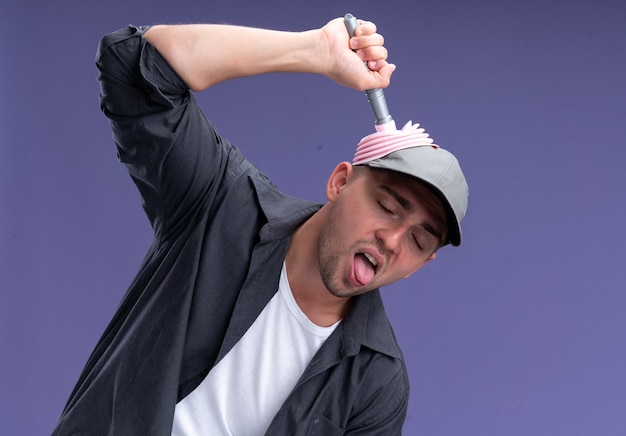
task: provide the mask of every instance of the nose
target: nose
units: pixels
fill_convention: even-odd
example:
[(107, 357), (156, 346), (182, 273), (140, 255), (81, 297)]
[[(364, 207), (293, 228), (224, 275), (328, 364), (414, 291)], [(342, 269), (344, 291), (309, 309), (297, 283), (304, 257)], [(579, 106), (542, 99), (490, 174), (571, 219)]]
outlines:
[(387, 227), (378, 229), (376, 233), (376, 238), (380, 243), (384, 250), (392, 253), (396, 253), (400, 250), (405, 232), (405, 230), (400, 226), (396, 226), (394, 227)]

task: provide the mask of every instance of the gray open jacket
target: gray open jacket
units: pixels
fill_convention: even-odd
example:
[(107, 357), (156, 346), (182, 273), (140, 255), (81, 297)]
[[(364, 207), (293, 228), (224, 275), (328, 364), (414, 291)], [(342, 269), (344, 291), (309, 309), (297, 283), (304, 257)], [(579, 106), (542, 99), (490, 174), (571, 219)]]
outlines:
[[(192, 391), (242, 336), (276, 291), (281, 268), (293, 229), (319, 209), (319, 205), (284, 196), (231, 144), (219, 136), (183, 83), (154, 48), (141, 36), (147, 28), (129, 27), (102, 38), (97, 57), (101, 88), (101, 109), (110, 120), (120, 161), (124, 163), (141, 194), (144, 209), (155, 232), (154, 242), (117, 311), (89, 359), (67, 403), (53, 435), (170, 435), (175, 403)], [(267, 435), (400, 435), (408, 400), (408, 380), (404, 363), (377, 290), (355, 298), (348, 315), (320, 349), (273, 420)]]

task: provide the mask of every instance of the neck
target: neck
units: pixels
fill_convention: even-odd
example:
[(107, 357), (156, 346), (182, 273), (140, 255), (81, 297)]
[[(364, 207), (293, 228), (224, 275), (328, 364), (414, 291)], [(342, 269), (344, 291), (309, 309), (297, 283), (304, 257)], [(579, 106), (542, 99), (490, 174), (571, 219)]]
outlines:
[(313, 323), (322, 326), (330, 326), (344, 317), (349, 305), (349, 299), (336, 297), (329, 292), (322, 280), (319, 269), (318, 258), (318, 237), (320, 226), (326, 213), (326, 207), (323, 208), (301, 225), (293, 234), (286, 256), (285, 261), (289, 283), (296, 301), (300, 308)]

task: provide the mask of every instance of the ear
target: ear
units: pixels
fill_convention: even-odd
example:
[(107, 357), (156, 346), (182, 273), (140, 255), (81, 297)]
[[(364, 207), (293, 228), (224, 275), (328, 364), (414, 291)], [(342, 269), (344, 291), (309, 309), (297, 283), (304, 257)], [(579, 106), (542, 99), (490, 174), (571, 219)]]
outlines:
[(414, 271), (406, 275), (404, 278), (405, 279), (409, 278), (412, 274), (420, 269), (429, 262), (435, 259), (436, 259), (437, 255), (436, 252), (433, 252), (425, 261), (423, 264)]
[(332, 202), (336, 200), (340, 193), (347, 184), (353, 172), (353, 166), (347, 162), (342, 162), (337, 165), (330, 175), (326, 187), (326, 196), (329, 201)]

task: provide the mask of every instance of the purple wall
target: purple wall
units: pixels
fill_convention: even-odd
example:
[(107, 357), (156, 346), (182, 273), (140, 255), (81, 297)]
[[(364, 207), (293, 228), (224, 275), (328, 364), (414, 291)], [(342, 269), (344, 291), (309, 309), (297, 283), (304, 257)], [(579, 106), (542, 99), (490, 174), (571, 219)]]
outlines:
[[(384, 291), (384, 297), (410, 370), (412, 389), (406, 435), (606, 436), (626, 434), (626, 297), (625, 293), (626, 153), (626, 3), (621, 0), (358, 1), (320, 0), (304, 3), (291, 0), (202, 2), (198, 1), (42, 1), (4, 0), (0, 20), (1, 63), (0, 146), (0, 435), (49, 434), (88, 356), (134, 274), (150, 242), (150, 229), (128, 176), (116, 158), (107, 122), (99, 112), (93, 59), (99, 36), (128, 24), (212, 21), (296, 30), (316, 27), (346, 12), (377, 21), (398, 70), (385, 96), (399, 125), (410, 119), (422, 123), (438, 143), (458, 154), (470, 183), (470, 207), (464, 228), (465, 240), (461, 249), (445, 248), (436, 261), (409, 280)], [(356, 142), (374, 129), (364, 96), (318, 77), (277, 75), (226, 83), (203, 94), (201, 99), (218, 98), (225, 103), (222, 113), (211, 115), (224, 135), (248, 151), (249, 157), (289, 193), (321, 201), (326, 177), (337, 161), (350, 159)]]

